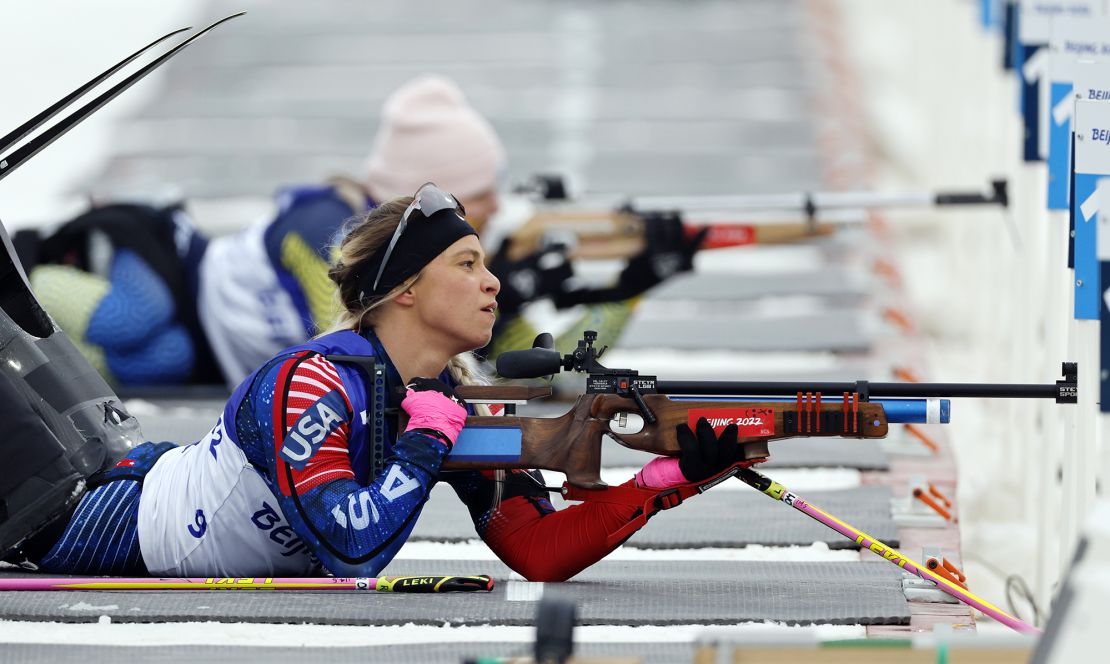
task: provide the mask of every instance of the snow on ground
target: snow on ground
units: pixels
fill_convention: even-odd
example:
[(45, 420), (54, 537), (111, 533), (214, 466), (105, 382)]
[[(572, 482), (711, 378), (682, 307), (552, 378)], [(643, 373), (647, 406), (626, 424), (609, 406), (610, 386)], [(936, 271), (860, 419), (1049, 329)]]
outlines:
[[(603, 560), (612, 561), (769, 561), (816, 562), (858, 561), (860, 553), (855, 549), (832, 550), (824, 543), (816, 543), (809, 546), (772, 547), (759, 545), (751, 545), (741, 548), (661, 549), (641, 549), (622, 546), (611, 553)], [(400, 550), (394, 559), (429, 560), (476, 560), (493, 561), (498, 559), (484, 542), (475, 540), (459, 543), (408, 541)]]

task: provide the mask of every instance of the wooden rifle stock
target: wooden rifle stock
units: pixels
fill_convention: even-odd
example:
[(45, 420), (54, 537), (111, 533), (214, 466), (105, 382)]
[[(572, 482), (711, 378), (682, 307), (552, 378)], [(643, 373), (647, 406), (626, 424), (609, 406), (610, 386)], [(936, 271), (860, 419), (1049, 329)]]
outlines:
[[(808, 399), (796, 402), (767, 402), (675, 401), (662, 394), (642, 394), (641, 399), (657, 420), (651, 423), (643, 421), (640, 408), (634, 399), (612, 394), (586, 394), (580, 396), (568, 412), (558, 417), (467, 417), (466, 428), (476, 430), (503, 429), (520, 431), (519, 457), (513, 460), (475, 461), (446, 460), (442, 469), (543, 469), (563, 472), (572, 485), (599, 490), (607, 486), (600, 478), (602, 438), (606, 433), (626, 447), (659, 455), (677, 456), (680, 452), (675, 428), (708, 411), (722, 428), (725, 420), (741, 418), (750, 421), (741, 427), (740, 441), (745, 461), (769, 456), (767, 441), (792, 437), (837, 436), (864, 438), (880, 438), (886, 436), (888, 425), (885, 412), (880, 404), (857, 401), (816, 403)], [(506, 387), (467, 387), (464, 398), (504, 398)], [(644, 423), (636, 432), (615, 432), (610, 423), (619, 423), (622, 416), (635, 423), (634, 416)], [(749, 435), (753, 428), (761, 430), (761, 435)], [(750, 423), (759, 419), (758, 427)]]

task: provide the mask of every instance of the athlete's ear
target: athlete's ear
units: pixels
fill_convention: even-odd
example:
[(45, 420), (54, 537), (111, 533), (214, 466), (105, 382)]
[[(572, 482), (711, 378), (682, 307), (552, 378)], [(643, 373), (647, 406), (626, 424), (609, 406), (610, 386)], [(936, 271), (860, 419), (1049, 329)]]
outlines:
[(393, 298), (393, 301), (397, 304), (404, 307), (410, 307), (414, 305), (415, 301), (415, 295), (414, 288), (411, 286)]

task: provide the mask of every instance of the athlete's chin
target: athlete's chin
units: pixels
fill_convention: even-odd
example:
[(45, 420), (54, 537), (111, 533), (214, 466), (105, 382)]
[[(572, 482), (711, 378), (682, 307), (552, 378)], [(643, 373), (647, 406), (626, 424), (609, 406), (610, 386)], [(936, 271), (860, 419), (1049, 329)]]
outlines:
[(492, 339), (492, 327), (491, 329), (479, 335), (478, 336), (479, 341), (474, 349), (482, 348), (488, 345)]
[(466, 334), (466, 340), (467, 350), (476, 350), (484, 347), (488, 345), (492, 338), (492, 326), (481, 329), (476, 329), (470, 334)]

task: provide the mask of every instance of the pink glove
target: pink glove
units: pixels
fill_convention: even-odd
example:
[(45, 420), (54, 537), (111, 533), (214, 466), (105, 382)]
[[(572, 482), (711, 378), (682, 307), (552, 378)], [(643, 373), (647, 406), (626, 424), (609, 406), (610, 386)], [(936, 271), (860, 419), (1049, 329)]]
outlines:
[(406, 397), (401, 401), (401, 407), (410, 417), (406, 431), (420, 430), (431, 435), (449, 448), (453, 445), (465, 423), (468, 414), (463, 401), (457, 397), (451, 388), (438, 380), (423, 378), (414, 378), (407, 387)]
[(653, 458), (635, 476), (636, 486), (641, 488), (658, 489), (666, 489), (689, 483), (680, 469), (680, 463), (678, 457), (660, 457)]

